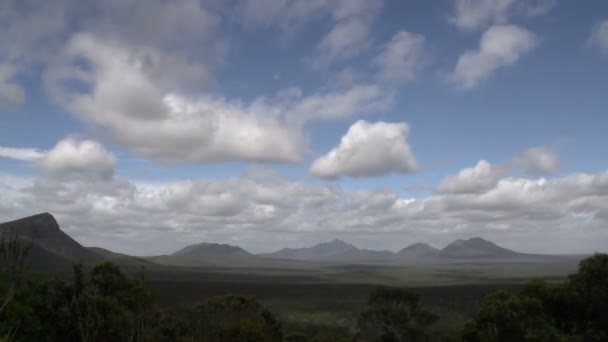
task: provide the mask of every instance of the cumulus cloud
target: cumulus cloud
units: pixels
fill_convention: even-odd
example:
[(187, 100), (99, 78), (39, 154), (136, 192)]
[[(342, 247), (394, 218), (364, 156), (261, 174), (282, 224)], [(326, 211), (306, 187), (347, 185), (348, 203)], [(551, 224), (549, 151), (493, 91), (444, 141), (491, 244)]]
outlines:
[[(197, 0), (175, 1), (154, 0), (145, 2), (128, 0), (87, 3), (60, 0), (36, 9), (22, 7), (18, 1), (8, 1), (6, 10), (0, 13), (4, 29), (0, 36), (13, 43), (0, 48), (0, 106), (25, 102), (25, 94), (15, 80), (19, 71), (38, 62), (45, 67), (44, 80), (51, 98), (73, 115), (135, 153), (164, 162), (215, 162), (229, 160), (294, 163), (301, 161), (306, 150), (304, 128), (309, 121), (348, 117), (386, 108), (391, 102), (392, 93), (376, 85), (352, 83), (340, 91), (321, 91), (305, 96), (297, 89), (289, 95), (285, 92), (246, 100), (226, 97), (210, 91), (215, 83), (211, 70), (226, 52), (228, 44), (218, 29), (223, 20), (219, 8)], [(369, 22), (381, 6), (380, 2), (352, 1), (284, 1), (285, 14), (269, 21), (289, 27), (321, 17), (331, 21), (332, 27), (356, 21)], [(79, 33), (69, 33), (68, 28), (77, 28)]]
[(605, 54), (608, 55), (608, 18), (596, 24), (593, 29), (589, 42), (598, 49)]
[(515, 159), (515, 164), (522, 167), (525, 173), (532, 176), (545, 176), (554, 174), (559, 171), (561, 165), (559, 157), (555, 151), (546, 147), (540, 146), (527, 149), (523, 154)]
[(495, 187), (498, 182), (505, 173), (503, 168), (495, 166), (484, 160), (480, 160), (474, 167), (461, 170), (457, 175), (449, 176), (446, 178), (439, 184), (437, 189), (439, 193), (460, 194), (478, 194), (486, 192)]
[[(171, 93), (171, 87), (160, 79), (153, 77), (148, 71), (151, 61), (158, 61), (152, 68), (156, 70), (164, 69), (166, 60), (152, 52), (139, 54), (119, 44), (101, 41), (91, 35), (81, 35), (74, 38), (69, 46), (67, 64), (51, 70), (48, 75), (51, 89), (62, 104), (78, 117), (106, 129), (117, 142), (126, 145), (142, 155), (168, 161), (214, 161), (231, 159), (277, 161), (297, 161), (302, 153), (298, 135), (289, 131), (278, 119), (274, 110), (261, 101), (248, 104), (228, 101), (224, 98), (207, 96), (194, 99)], [(74, 95), (59, 87), (64, 79), (74, 79), (86, 82), (92, 89), (91, 94)], [(76, 66), (78, 57), (92, 63), (89, 70), (80, 69)], [(172, 67), (187, 70), (195, 67), (183, 64)]]
[(535, 16), (545, 14), (557, 4), (557, 0), (457, 0), (455, 3), (454, 13), (451, 19), (452, 23), (460, 29), (467, 30), (472, 30), (482, 28), (485, 26), (495, 24), (505, 24), (509, 19), (509, 17), (519, 14), (529, 16)]
[(382, 52), (371, 62), (379, 69), (379, 77), (385, 81), (394, 81), (405, 82), (413, 80), (419, 70), (424, 64), (424, 51), (425, 39), (423, 35), (412, 33), (405, 31), (399, 31), (383, 48)]
[(461, 55), (452, 73), (448, 77), (451, 82), (464, 89), (470, 89), (475, 87), (485, 80), (498, 69), (506, 67), (514, 64), (524, 55), (530, 52), (538, 44), (538, 38), (531, 32), (515, 25), (498, 25), (490, 28), (483, 34), (478, 50), (472, 51), (468, 51)]
[(372, 123), (360, 120), (351, 126), (347, 132), (341, 139), (340, 144), (325, 155), (314, 161), (310, 169), (312, 174), (319, 177), (333, 179), (343, 176), (361, 177), (379, 175), (394, 172), (406, 173), (415, 171), (418, 167), (413, 153), (407, 141), (407, 137), (409, 133), (409, 126), (404, 123), (394, 123), (380, 122)]
[(19, 148), (3, 146), (0, 146), (0, 157), (8, 158), (17, 160), (26, 161), (33, 161), (41, 159), (45, 156), (45, 152), (40, 150), (36, 148)]
[(96, 141), (88, 140), (80, 140), (76, 138), (70, 137), (59, 142), (37, 162), (43, 171), (54, 177), (65, 179), (76, 178), (83, 178), (87, 179), (94, 178), (109, 179), (113, 177), (116, 161), (116, 157)]
[[(0, 36), (1, 41), (11, 42), (0, 47), (0, 100), (6, 105), (18, 105), (25, 101), (25, 91), (12, 79), (21, 75), (24, 70), (30, 70), (33, 65), (43, 65), (54, 58), (61, 50), (65, 42), (65, 38), (71, 36), (70, 29), (82, 32), (90, 32), (107, 39), (116, 39), (135, 49), (169, 49), (182, 59), (192, 59), (202, 63), (215, 61), (225, 53), (226, 43), (224, 39), (216, 35), (216, 28), (221, 22), (221, 18), (197, 0), (172, 1), (154, 0), (144, 2), (132, 0), (120, 1), (85, 2), (67, 0), (57, 0), (45, 2), (34, 6), (18, 0), (8, 0), (3, 2), (0, 18), (1, 25)], [(200, 71), (192, 69), (184, 70), (158, 69), (159, 72), (171, 73), (175, 72), (181, 86), (185, 85), (192, 75), (198, 78)]]
[[(352, 239), (373, 235), (406, 236), (410, 239), (447, 242), (457, 237), (483, 235), (499, 242), (504, 238), (526, 240), (532, 237), (561, 236), (572, 242), (566, 251), (590, 252), (602, 245), (581, 245), (577, 242), (593, 243), (605, 241), (608, 218), (608, 173), (589, 174), (577, 173), (550, 179), (534, 179), (503, 177), (483, 192), (436, 193), (424, 198), (403, 197), (394, 191), (346, 191), (333, 184), (315, 185), (285, 179), (272, 172), (256, 169), (239, 176), (221, 180), (203, 179), (161, 183), (128, 182), (117, 177), (90, 180), (45, 178), (25, 180), (0, 174), (0, 221), (27, 215), (40, 211), (49, 211), (56, 215), (67, 232), (87, 244), (98, 244), (126, 252), (145, 254), (170, 252), (194, 241), (216, 241), (237, 243), (255, 251), (276, 249), (277, 241), (287, 242), (290, 237), (308, 241), (318, 241), (319, 237), (348, 237)], [(402, 247), (396, 239), (394, 248)], [(544, 252), (562, 251), (555, 249)]]
[[(184, 70), (183, 74), (197, 75), (198, 68), (178, 59), (172, 58), (153, 50), (134, 51), (119, 43), (105, 41), (89, 34), (81, 34), (73, 38), (66, 51), (65, 60), (49, 70), (46, 76), (48, 86), (55, 99), (77, 117), (106, 130), (116, 141), (145, 156), (169, 162), (197, 161), (201, 162), (230, 160), (296, 162), (300, 161), (304, 150), (301, 126), (310, 120), (338, 118), (383, 108), (390, 102), (390, 95), (376, 85), (358, 85), (340, 92), (314, 94), (305, 98), (299, 89), (289, 89), (272, 98), (261, 97), (247, 103), (212, 95), (187, 96), (174, 92), (171, 82), (182, 73), (171, 73), (172, 78), (159, 77), (155, 71), (169, 68)], [(91, 89), (90, 93), (75, 93), (63, 86), (67, 81), (81, 82)], [(87, 63), (87, 67), (82, 67), (83, 61)], [(204, 77), (204, 71), (199, 72)]]

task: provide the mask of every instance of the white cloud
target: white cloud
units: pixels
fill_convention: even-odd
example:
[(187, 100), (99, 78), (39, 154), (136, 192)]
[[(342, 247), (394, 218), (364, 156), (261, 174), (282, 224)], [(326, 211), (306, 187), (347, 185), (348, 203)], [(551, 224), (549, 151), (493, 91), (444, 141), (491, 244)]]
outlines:
[(333, 27), (325, 35), (321, 41), (317, 44), (317, 54), (313, 58), (313, 67), (319, 67), (324, 66), (335, 62), (347, 60), (365, 51), (371, 47), (372, 43), (371, 34), (371, 27), (376, 18), (380, 14), (384, 1), (348, 0), (327, 1), (334, 21)]
[(341, 60), (345, 60), (353, 57), (370, 47), (369, 36), (369, 31), (368, 24), (361, 20), (354, 18), (339, 21), (324, 37), (318, 45), (318, 54), (313, 62), (313, 66), (317, 67), (326, 65), (334, 61)]
[(419, 70), (424, 64), (425, 53), (424, 52), (425, 38), (421, 35), (404, 31), (400, 31), (392, 37), (392, 38), (383, 48), (382, 52), (373, 60), (373, 64), (379, 69), (379, 76), (382, 80), (389, 81), (398, 81), (405, 82), (413, 80)]
[(0, 146), (0, 157), (8, 158), (13, 159), (24, 161), (33, 161), (41, 159), (45, 156), (45, 152), (35, 148), (16, 148), (12, 147)]
[[(17, 105), (25, 101), (26, 93), (12, 78), (20, 76), (23, 72), (47, 63), (58, 55), (64, 43), (65, 37), (70, 37), (69, 29), (74, 29), (78, 32), (91, 32), (106, 39), (116, 39), (135, 49), (169, 49), (181, 58), (207, 62), (221, 57), (226, 49), (226, 42), (214, 34), (222, 19), (197, 0), (170, 1), (152, 0), (143, 2), (134, 0), (89, 2), (66, 0), (49, 1), (33, 6), (18, 0), (3, 1), (0, 19), (2, 26), (0, 33), (0, 41), (12, 43), (0, 45), (0, 104)], [(189, 79), (192, 74), (198, 75), (196, 70), (161, 70), (160, 72), (171, 73), (176, 72), (182, 87), (186, 82), (183, 78)]]
[[(161, 70), (169, 67), (186, 71), (196, 67), (180, 63), (173, 59), (165, 59), (163, 55), (150, 51), (138, 53), (116, 43), (107, 43), (89, 35), (78, 35), (69, 46), (67, 64), (51, 70), (48, 76), (50, 88), (64, 105), (79, 118), (106, 129), (116, 141), (129, 147), (142, 155), (168, 161), (215, 161), (228, 159), (295, 162), (301, 157), (301, 148), (297, 133), (292, 132), (280, 122), (275, 109), (265, 103), (264, 99), (247, 104), (218, 97), (206, 96), (191, 98), (172, 93), (170, 82), (151, 75), (148, 69)], [(87, 83), (92, 89), (91, 94), (73, 94), (59, 86), (64, 79), (75, 79)], [(76, 58), (84, 59), (92, 64), (90, 70), (79, 69), (76, 64)]]
[(203, 52), (193, 44), (205, 44), (213, 47), (216, 36), (217, 30), (223, 19), (208, 2), (197, 0), (148, 0), (144, 2), (136, 0), (124, 0), (122, 1), (103, 1), (88, 5), (95, 15), (88, 19), (86, 31), (108, 38), (119, 38), (131, 45), (150, 48), (170, 48), (185, 54), (192, 52), (199, 53)]
[[(199, 162), (231, 160), (292, 162), (300, 161), (305, 150), (302, 125), (310, 120), (339, 118), (385, 108), (390, 102), (390, 94), (373, 85), (359, 85), (340, 92), (319, 93), (304, 98), (298, 88), (285, 91), (272, 98), (258, 98), (248, 103), (209, 95), (187, 96), (174, 92), (172, 83), (177, 76), (185, 74), (205, 76), (205, 72), (178, 59), (169, 57), (153, 50), (133, 51), (119, 43), (103, 41), (91, 35), (82, 34), (75, 37), (68, 46), (66, 61), (50, 69), (47, 75), (47, 85), (56, 99), (77, 117), (105, 130), (119, 143), (142, 155), (164, 161), (177, 162), (192, 161)], [(74, 93), (62, 86), (66, 80), (81, 82), (91, 89), (91, 93)], [(183, 70), (183, 73), (172, 73), (165, 77), (156, 72), (168, 69)], [(87, 69), (81, 66), (83, 60), (91, 65)]]
[(115, 156), (96, 141), (88, 140), (81, 140), (71, 137), (62, 140), (42, 158), (37, 162), (43, 171), (54, 177), (63, 179), (76, 178), (94, 178), (109, 179), (113, 177), (116, 161)]
[(594, 26), (593, 31), (589, 40), (592, 45), (596, 47), (602, 52), (608, 56), (608, 18), (598, 23)]
[[(0, 45), (0, 107), (20, 106), (26, 102), (26, 94), (23, 88), (16, 80), (24, 71), (29, 70), (28, 66), (35, 61), (44, 60), (49, 54), (57, 40), (57, 34), (64, 29), (64, 16), (66, 1), (62, 0), (42, 3), (35, 6), (28, 6), (17, 0), (2, 1), (0, 12), (0, 21), (2, 29), (0, 31), (0, 42), (11, 42)], [(26, 11), (23, 7), (27, 7)]]
[(289, 0), (268, 1), (264, 0), (241, 0), (239, 8), (239, 13), (242, 21), (246, 26), (266, 28), (276, 25), (283, 29), (287, 35), (293, 35), (295, 30), (301, 27), (302, 25), (329, 19), (331, 27), (324, 35), (316, 47), (315, 54), (308, 59), (314, 68), (320, 68), (335, 62), (344, 61), (358, 55), (372, 46), (372, 40), (370, 34), (371, 25), (380, 13), (383, 6), (383, 1), (347, 0), (317, 0), (313, 1)]
[(504, 24), (509, 21), (509, 18), (519, 14), (532, 17), (544, 14), (550, 10), (557, 4), (557, 0), (455, 0), (454, 14), (451, 19), (452, 23), (460, 29), (467, 30), (473, 30), (496, 24)]
[(536, 176), (545, 176), (554, 174), (559, 171), (561, 164), (558, 155), (552, 149), (541, 146), (527, 149), (521, 156), (515, 159), (515, 163), (523, 168), (524, 172), (529, 175)]
[(405, 173), (412, 172), (417, 169), (417, 164), (413, 153), (407, 141), (407, 136), (409, 132), (409, 126), (404, 123), (393, 123), (381, 122), (371, 123), (361, 120), (353, 124), (342, 138), (340, 144), (325, 155), (314, 161), (310, 170), (313, 175), (320, 177), (333, 179), (341, 176), (364, 177), (396, 172)]
[(515, 25), (503, 25), (490, 27), (483, 35), (481, 39), (479, 49), (475, 51), (468, 51), (461, 55), (453, 71), (449, 76), (449, 80), (464, 89), (469, 89), (473, 88), (485, 80), (498, 69), (506, 67), (514, 64), (524, 55), (530, 52), (538, 44), (538, 39), (533, 33)]
[(304, 98), (298, 97), (289, 107), (287, 114), (289, 120), (300, 125), (309, 121), (316, 120), (338, 119), (371, 112), (387, 109), (392, 104), (393, 96), (392, 92), (377, 85), (354, 85), (340, 92), (324, 93), (318, 93)]
[(503, 23), (507, 21), (507, 13), (510, 8), (517, 0), (457, 0), (455, 3), (455, 13), (452, 19), (453, 23), (458, 27), (462, 29), (476, 29), (489, 23)]
[(503, 168), (495, 166), (484, 160), (480, 160), (474, 168), (466, 168), (462, 170), (456, 175), (447, 177), (439, 184), (437, 189), (439, 193), (458, 194), (477, 194), (486, 192), (493, 188), (494, 188), (505, 172)]
[(151, 184), (124, 181), (116, 177), (101, 179), (66, 179), (46, 178), (17, 181), (15, 177), (0, 174), (0, 221), (45, 211), (55, 214), (66, 231), (87, 245), (95, 244), (125, 252), (145, 254), (172, 252), (194, 241), (215, 241), (236, 243), (256, 251), (276, 248), (277, 241), (315, 241), (339, 237), (367, 241), (372, 234), (394, 249), (402, 248), (403, 239), (446, 243), (456, 238), (482, 235), (499, 243), (505, 239), (519, 244), (537, 238), (554, 241), (565, 238), (571, 242), (566, 246), (554, 246), (535, 252), (590, 252), (603, 246), (608, 233), (605, 228), (608, 221), (608, 172), (593, 174), (578, 173), (551, 179), (534, 179), (503, 177), (482, 193), (446, 193), (432, 194), (425, 198), (405, 198), (393, 191), (344, 191), (334, 184), (314, 185), (284, 179), (274, 173), (255, 168), (241, 176), (220, 180), (196, 180)]

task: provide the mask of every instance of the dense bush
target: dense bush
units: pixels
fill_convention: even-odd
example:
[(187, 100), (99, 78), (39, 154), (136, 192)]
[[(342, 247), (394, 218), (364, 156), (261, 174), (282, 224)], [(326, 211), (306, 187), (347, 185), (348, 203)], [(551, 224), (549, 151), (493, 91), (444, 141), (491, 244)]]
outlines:
[(257, 341), (264, 342), (279, 342), (283, 340), (283, 335), (281, 325), (278, 319), (253, 298), (231, 295), (210, 298), (206, 303), (199, 306), (194, 310), (192, 322), (192, 335), (195, 340), (226, 342), (234, 341), (251, 342)]
[(147, 288), (141, 274), (131, 279), (127, 278), (115, 264), (104, 263), (93, 267), (86, 275), (81, 265), (75, 266), (72, 281), (57, 279), (28, 280), (0, 316), (0, 333), (4, 336), (15, 334), (17, 340), (47, 341), (145, 341), (150, 340), (148, 325), (152, 320), (154, 311), (152, 294)]
[(528, 283), (520, 294), (515, 295), (504, 292), (495, 293), (485, 300), (474, 320), (466, 325), (462, 334), (464, 341), (608, 341), (608, 254), (597, 254), (580, 262), (577, 273), (571, 275), (565, 283), (552, 285), (540, 280), (535, 280)]
[(438, 317), (422, 308), (420, 304), (420, 299), (418, 294), (408, 289), (381, 287), (371, 293), (368, 300), (366, 309), (361, 314), (357, 323), (357, 332), (355, 340), (360, 341), (381, 341), (385, 342), (412, 341), (424, 341), (430, 339), (425, 329), (431, 324), (436, 321)]

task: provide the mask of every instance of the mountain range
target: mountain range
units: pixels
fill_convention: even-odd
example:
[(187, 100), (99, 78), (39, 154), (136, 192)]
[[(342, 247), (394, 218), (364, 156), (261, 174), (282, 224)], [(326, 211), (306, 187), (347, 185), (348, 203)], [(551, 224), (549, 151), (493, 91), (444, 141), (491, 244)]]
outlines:
[(456, 240), (440, 250), (424, 243), (416, 243), (406, 247), (397, 252), (362, 249), (338, 239), (304, 248), (283, 248), (273, 253), (257, 254), (250, 253), (240, 247), (225, 244), (201, 243), (190, 245), (170, 255), (139, 258), (113, 252), (97, 247), (84, 247), (60, 229), (59, 225), (51, 214), (44, 213), (1, 224), (0, 225), (0, 235), (13, 231), (24, 241), (32, 246), (30, 253), (33, 259), (40, 260), (39, 267), (68, 268), (75, 262), (91, 264), (106, 260), (132, 265), (156, 264), (178, 266), (243, 265), (253, 265), (257, 266), (270, 264), (293, 265), (297, 262), (324, 262), (348, 264), (374, 262), (396, 262), (408, 260), (494, 259), (511, 258), (530, 255), (515, 252), (478, 237), (465, 240)]

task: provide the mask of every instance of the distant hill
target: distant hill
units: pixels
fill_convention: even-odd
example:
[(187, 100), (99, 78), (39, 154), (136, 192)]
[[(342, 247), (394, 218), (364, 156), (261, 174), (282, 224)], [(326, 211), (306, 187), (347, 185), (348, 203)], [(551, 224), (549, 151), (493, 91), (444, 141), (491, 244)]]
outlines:
[(210, 258), (233, 257), (243, 257), (252, 256), (252, 254), (239, 247), (226, 244), (208, 243), (201, 243), (188, 246), (172, 254), (172, 256), (176, 256), (194, 258)]
[(188, 246), (170, 255), (155, 256), (140, 258), (113, 252), (97, 247), (85, 248), (61, 230), (55, 218), (50, 213), (44, 213), (0, 224), (0, 235), (14, 230), (26, 244), (33, 244), (28, 259), (33, 269), (44, 270), (69, 270), (75, 262), (93, 264), (108, 260), (127, 266), (150, 266), (154, 264), (175, 266), (198, 267), (214, 267), (218, 266), (241, 267), (304, 268), (314, 264), (364, 264), (370, 262), (376, 264), (386, 262), (394, 265), (412, 260), (418, 261), (425, 259), (435, 263), (440, 260), (463, 259), (507, 259), (525, 257), (538, 258), (546, 256), (518, 253), (478, 237), (465, 240), (456, 240), (440, 250), (423, 243), (415, 243), (397, 252), (361, 249), (349, 243), (336, 239), (305, 248), (285, 248), (273, 253), (255, 255), (237, 246), (213, 243), (201, 243)]
[(100, 255), (103, 259), (121, 264), (121, 265), (136, 266), (149, 266), (153, 265), (151, 262), (142, 258), (131, 256), (124, 254), (113, 252), (109, 250), (99, 247), (86, 247), (88, 250)]
[(59, 257), (72, 261), (84, 261), (82, 262), (94, 261), (102, 259), (99, 255), (89, 250), (81, 245), (60, 229), (59, 225), (53, 216), (48, 213), (43, 213), (0, 224), (0, 232), (7, 233), (12, 230), (27, 243), (32, 243), (37, 247), (41, 248)]
[(377, 251), (357, 248), (353, 245), (337, 239), (306, 248), (285, 248), (273, 253), (259, 255), (267, 258), (292, 260), (311, 261), (342, 262), (348, 263), (357, 262), (367, 262), (390, 261), (397, 262), (409, 259), (480, 259), (485, 258), (490, 259), (519, 257), (527, 254), (521, 254), (499, 246), (489, 241), (478, 237), (465, 240), (456, 240), (440, 250), (424, 243), (416, 243), (402, 249), (396, 253), (389, 251)]
[(200, 243), (188, 246), (170, 255), (165, 255), (150, 257), (148, 260), (155, 263), (163, 265), (190, 267), (204, 267), (222, 265), (240, 265), (245, 264), (251, 259), (257, 258), (254, 255), (237, 246), (213, 243)]
[(521, 254), (499, 246), (482, 238), (477, 237), (466, 240), (459, 239), (451, 243), (440, 251), (438, 256), (442, 258), (506, 258), (519, 256)]
[(365, 261), (386, 260), (394, 258), (394, 253), (387, 251), (379, 251), (363, 249), (359, 249), (353, 245), (338, 239), (332, 241), (321, 243), (311, 247), (301, 248), (285, 248), (273, 253), (259, 254), (267, 258), (308, 261), (339, 261), (344, 262)]
[(338, 239), (335, 239), (329, 242), (321, 243), (311, 247), (301, 248), (284, 248), (274, 253), (260, 254), (265, 257), (277, 259), (308, 260), (321, 260), (334, 258), (344, 254), (358, 250), (355, 246)]
[(33, 269), (44, 269), (49, 267), (56, 268), (64, 268), (69, 269), (73, 263), (77, 262), (90, 263), (102, 262), (104, 258), (100, 255), (89, 250), (81, 245), (60, 229), (58, 224), (54, 217), (48, 213), (44, 213), (0, 224), (0, 234), (9, 234), (12, 230), (19, 236), (26, 245), (31, 245), (32, 248), (28, 257), (28, 261)]
[(435, 257), (439, 255), (440, 250), (429, 245), (424, 243), (416, 243), (402, 249), (396, 253), (397, 257), (402, 258), (426, 258)]
[(289, 269), (306, 267), (305, 263), (295, 260), (287, 260), (271, 259), (252, 254), (240, 247), (225, 244), (209, 243), (201, 243), (188, 246), (170, 255), (151, 256), (146, 259), (154, 263), (167, 266), (190, 267), (212, 267), (257, 268), (272, 268)]

